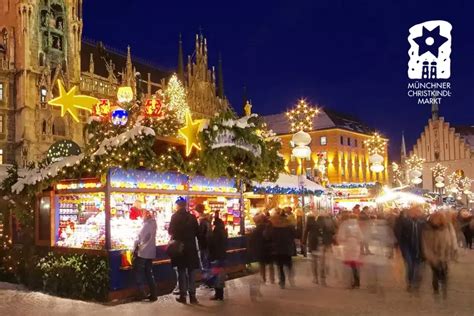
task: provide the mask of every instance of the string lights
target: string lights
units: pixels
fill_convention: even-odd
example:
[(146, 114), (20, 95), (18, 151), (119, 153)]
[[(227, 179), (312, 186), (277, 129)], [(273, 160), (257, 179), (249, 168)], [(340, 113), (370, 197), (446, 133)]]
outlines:
[(364, 139), (364, 144), (368, 151), (369, 156), (375, 155), (376, 154), (384, 156), (387, 140), (383, 138), (382, 137), (379, 133), (375, 132), (371, 137), (365, 140)]
[(292, 133), (300, 131), (309, 131), (313, 130), (313, 120), (315, 116), (319, 113), (318, 109), (307, 104), (306, 99), (300, 99), (295, 108), (292, 109), (287, 112), (286, 111), (286, 115), (289, 120), (290, 124), (290, 128)]

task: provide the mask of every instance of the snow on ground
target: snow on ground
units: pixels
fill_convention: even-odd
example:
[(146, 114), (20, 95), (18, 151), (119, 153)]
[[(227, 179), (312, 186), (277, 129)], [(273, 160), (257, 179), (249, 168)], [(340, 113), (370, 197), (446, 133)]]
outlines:
[(296, 266), (296, 286), (282, 290), (276, 285), (269, 284), (261, 285), (257, 275), (248, 276), (227, 282), (225, 302), (212, 302), (207, 299), (212, 293), (207, 290), (198, 290), (199, 306), (181, 305), (175, 302), (173, 295), (163, 296), (155, 303), (139, 302), (120, 304), (100, 304), (59, 298), (36, 292), (29, 292), (10, 284), (0, 283), (0, 315), (22, 316), (63, 315), (117, 315), (121, 316), (156, 315), (236, 315), (240, 316), (261, 315), (382, 315), (448, 315), (453, 316), (474, 315), (474, 279), (472, 275), (474, 264), (474, 250), (463, 254), (457, 263), (450, 265), (450, 282), (448, 300), (435, 300), (431, 292), (431, 272), (425, 268), (423, 286), (418, 296), (405, 292), (401, 263), (396, 260), (387, 268), (382, 279), (383, 290), (375, 293), (366, 288), (368, 274), (372, 274), (366, 265), (362, 271), (362, 288), (358, 290), (349, 290), (345, 279), (346, 269), (332, 260), (328, 280), (328, 287), (317, 286), (311, 282), (310, 263), (308, 259), (298, 259)]

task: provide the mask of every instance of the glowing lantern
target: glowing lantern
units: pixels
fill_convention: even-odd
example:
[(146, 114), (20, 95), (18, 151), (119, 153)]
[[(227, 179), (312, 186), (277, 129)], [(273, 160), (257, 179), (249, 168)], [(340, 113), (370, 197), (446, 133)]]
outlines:
[(381, 172), (384, 170), (384, 166), (379, 163), (374, 163), (370, 168), (370, 170), (376, 173)]
[(438, 188), (442, 188), (446, 185), (442, 182), (438, 182), (434, 185)]
[(107, 99), (100, 99), (98, 103), (94, 106), (92, 115), (94, 116), (101, 117), (107, 117), (111, 112), (111, 108), (110, 101)]
[(369, 161), (374, 164), (381, 164), (383, 161), (383, 156), (382, 156), (378, 154), (374, 154), (369, 157)]
[(413, 178), (417, 178), (421, 176), (422, 175), (421, 171), (414, 169), (416, 170), (411, 170), (410, 172), (410, 176)]
[(128, 119), (128, 112), (125, 110), (121, 108), (116, 108), (112, 113), (112, 123), (115, 125), (119, 126), (123, 126), (127, 123)]
[(311, 136), (307, 133), (303, 131), (299, 131), (293, 135), (292, 139), (293, 143), (297, 146), (304, 146), (310, 144), (311, 140)]
[(296, 146), (292, 151), (293, 155), (297, 158), (308, 158), (311, 154), (311, 149), (307, 146), (303, 146), (299, 145), (301, 146)]
[(161, 111), (162, 105), (161, 101), (159, 100), (154, 97), (151, 99), (146, 100), (144, 107), (144, 115), (150, 117), (158, 117), (162, 115)]
[(436, 182), (443, 182), (444, 181), (444, 177), (440, 176), (437, 176), (435, 179)]
[(125, 86), (123, 87), (119, 87), (117, 93), (117, 98), (119, 103), (127, 103), (132, 101), (133, 99), (133, 91), (131, 87)]
[(422, 181), (422, 179), (417, 177), (415, 178), (414, 178), (410, 181), (414, 184), (420, 184)]

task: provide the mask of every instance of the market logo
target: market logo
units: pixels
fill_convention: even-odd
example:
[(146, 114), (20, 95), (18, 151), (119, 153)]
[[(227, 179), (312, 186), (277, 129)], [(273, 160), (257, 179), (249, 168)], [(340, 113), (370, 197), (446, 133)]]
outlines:
[(450, 60), (452, 39), (451, 34), (452, 26), (449, 22), (440, 20), (433, 21), (428, 21), (412, 26), (409, 30), (408, 40), (410, 47), (408, 52), (409, 56), (408, 67), (408, 78), (412, 80), (408, 84), (408, 96), (418, 98), (418, 104), (440, 104), (443, 97), (451, 97), (451, 84), (448, 80), (451, 76), (451, 58)]

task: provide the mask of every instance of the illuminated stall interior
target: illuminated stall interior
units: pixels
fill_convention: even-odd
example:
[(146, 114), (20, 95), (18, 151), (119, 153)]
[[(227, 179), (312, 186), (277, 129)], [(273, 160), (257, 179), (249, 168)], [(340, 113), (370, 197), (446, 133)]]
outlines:
[[(215, 212), (219, 210), (219, 216), (225, 223), (230, 237), (237, 237), (241, 230), (240, 202), (241, 194), (237, 192), (234, 179), (209, 179), (198, 176), (191, 178), (185, 175), (176, 173), (159, 173), (143, 170), (134, 170), (112, 169), (106, 179), (86, 179), (74, 181), (64, 181), (56, 184), (53, 194), (54, 207), (51, 208), (51, 219), (54, 223), (55, 231), (52, 242), (55, 246), (64, 247), (94, 249), (132, 249), (134, 241), (142, 225), (141, 209), (150, 210), (155, 217), (157, 224), (157, 232), (156, 241), (157, 245), (165, 245), (169, 242), (168, 228), (170, 220), (174, 210), (175, 201), (180, 197), (187, 197), (189, 210), (197, 216), (195, 209), (197, 204), (203, 204), (209, 217), (213, 216)], [(110, 241), (107, 241), (108, 231), (110, 232)]]

